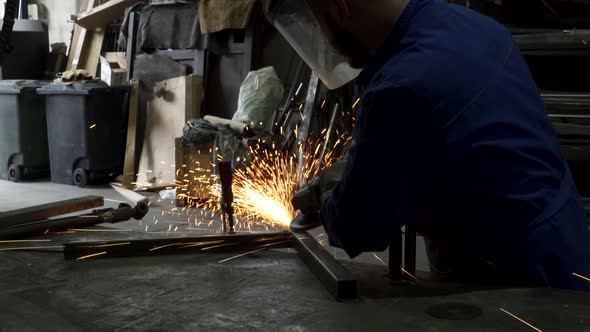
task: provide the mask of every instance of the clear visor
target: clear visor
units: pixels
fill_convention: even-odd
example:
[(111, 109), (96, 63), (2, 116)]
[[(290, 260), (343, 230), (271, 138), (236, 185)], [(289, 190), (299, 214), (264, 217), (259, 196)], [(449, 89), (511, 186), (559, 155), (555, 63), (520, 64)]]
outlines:
[(306, 9), (303, 1), (299, 0), (276, 0), (268, 13), (271, 21), (277, 29), (291, 45), (308, 65), (317, 73), (324, 84), (330, 89), (336, 89), (348, 83), (357, 77), (361, 70), (353, 69), (347, 62), (346, 58), (338, 54), (330, 45), (317, 21), (310, 10)]

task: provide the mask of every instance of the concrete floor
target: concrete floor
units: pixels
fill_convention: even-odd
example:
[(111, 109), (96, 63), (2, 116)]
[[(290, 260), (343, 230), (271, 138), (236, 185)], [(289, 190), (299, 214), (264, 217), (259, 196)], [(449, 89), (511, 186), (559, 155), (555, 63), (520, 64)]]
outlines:
[[(533, 331), (530, 327), (503, 312), (502, 308), (524, 319), (543, 331), (590, 331), (590, 295), (572, 292), (526, 289), (502, 289), (469, 285), (442, 284), (422, 281), (414, 285), (392, 285), (385, 276), (386, 267), (375, 256), (368, 254), (352, 261), (346, 259), (341, 251), (328, 248), (360, 280), (361, 298), (356, 302), (338, 303), (291, 250), (275, 250), (258, 253), (224, 263), (218, 263), (233, 254), (208, 254), (74, 261), (64, 261), (59, 244), (70, 241), (198, 235), (217, 232), (218, 225), (182, 228), (187, 214), (172, 215), (170, 202), (158, 202), (154, 198), (150, 214), (142, 221), (131, 221), (106, 227), (93, 227), (94, 232), (80, 232), (50, 236), (48, 243), (17, 244), (56, 247), (34, 251), (0, 251), (0, 331), (7, 331), (353, 331)], [(46, 183), (14, 184), (0, 180), (0, 212), (85, 195), (103, 195), (109, 207), (126, 200), (109, 188), (85, 189)], [(419, 246), (418, 269), (427, 270), (423, 249)], [(434, 311), (442, 311), (448, 319), (438, 319)], [(381, 252), (378, 257), (385, 261), (387, 256)], [(180, 225), (177, 232), (167, 230)], [(10, 245), (0, 243), (0, 250)]]

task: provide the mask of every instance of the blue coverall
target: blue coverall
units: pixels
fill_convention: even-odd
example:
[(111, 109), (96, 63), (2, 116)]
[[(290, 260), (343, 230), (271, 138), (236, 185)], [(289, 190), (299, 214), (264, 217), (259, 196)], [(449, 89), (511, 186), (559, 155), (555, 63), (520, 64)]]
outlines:
[(590, 276), (590, 232), (583, 206), (536, 85), (524, 60), (509, 31), (500, 24), (469, 9), (432, 0), (411, 0), (380, 51), (371, 60), (356, 81), (366, 87), (344, 176), (322, 207), (321, 218), (333, 245), (343, 248), (352, 257), (368, 251), (382, 251), (387, 248), (394, 230), (413, 220), (425, 237), (433, 270), (477, 277), (487, 276), (530, 285), (571, 289), (590, 290), (590, 283), (572, 274)]

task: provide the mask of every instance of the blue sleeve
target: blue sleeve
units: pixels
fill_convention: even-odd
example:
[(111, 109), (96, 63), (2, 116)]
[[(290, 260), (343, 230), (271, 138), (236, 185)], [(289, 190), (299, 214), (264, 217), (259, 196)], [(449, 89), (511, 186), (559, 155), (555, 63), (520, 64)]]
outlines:
[(423, 107), (419, 106), (420, 100), (404, 89), (389, 84), (380, 84), (381, 88), (365, 93), (348, 157), (347, 166), (342, 179), (335, 188), (330, 198), (324, 202), (321, 212), (321, 218), (332, 245), (342, 248), (353, 258), (363, 252), (384, 251), (388, 246), (394, 230), (400, 228), (407, 222), (415, 219), (420, 199), (429, 189), (434, 167), (433, 162), (433, 132)]

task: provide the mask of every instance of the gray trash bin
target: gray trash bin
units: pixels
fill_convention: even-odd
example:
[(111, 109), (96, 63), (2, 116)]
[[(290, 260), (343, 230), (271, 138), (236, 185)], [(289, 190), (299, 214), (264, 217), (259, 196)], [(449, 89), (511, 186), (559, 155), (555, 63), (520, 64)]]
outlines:
[(108, 180), (122, 171), (127, 117), (127, 94), (130, 87), (110, 87), (101, 81), (97, 83), (78, 83), (70, 85), (52, 84), (38, 89), (38, 93), (46, 96), (47, 121), (49, 149), (52, 182), (66, 184), (71, 184), (83, 187), (90, 183)]
[(38, 88), (45, 86), (49, 82), (6, 80), (0, 82), (0, 178), (18, 182), (25, 178), (45, 175), (49, 174), (49, 164), (46, 121), (45, 102), (43, 97), (36, 94)]

